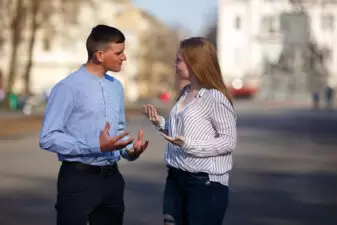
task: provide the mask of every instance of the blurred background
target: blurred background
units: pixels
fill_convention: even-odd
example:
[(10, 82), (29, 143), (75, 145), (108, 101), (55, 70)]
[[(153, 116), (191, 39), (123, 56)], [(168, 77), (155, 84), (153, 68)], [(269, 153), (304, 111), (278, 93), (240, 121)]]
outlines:
[(27, 224), (41, 225), (54, 224), (55, 218), (56, 179), (59, 165), (55, 155), (40, 150), (38, 146), (38, 136), (45, 106), (52, 87), (87, 60), (85, 41), (92, 28), (98, 24), (107, 24), (121, 29), (126, 37), (126, 54), (128, 59), (120, 73), (112, 74), (124, 84), (128, 129), (135, 134), (142, 127), (151, 141), (148, 152), (138, 161), (133, 163), (121, 162), (121, 169), (127, 182), (126, 193), (126, 224), (161, 224), (161, 195), (166, 174), (163, 162), (165, 142), (139, 112), (143, 103), (154, 103), (163, 115), (167, 115), (180, 88), (176, 79), (174, 63), (179, 41), (189, 36), (203, 36), (209, 38), (216, 47), (224, 79), (235, 100), (235, 107), (238, 114), (238, 148), (235, 154), (231, 185), (230, 207), (224, 224), (243, 225), (337, 225), (337, 117), (335, 92), (337, 87), (337, 1), (333, 0), (126, 0), (0, 0), (0, 224), (12, 225)]
[(163, 2), (144, 0), (53, 0), (49, 1), (37, 0), (1, 0), (0, 25), (2, 29), (0, 36), (0, 99), (2, 107), (31, 113), (33, 107), (47, 98), (50, 90), (55, 84), (86, 61), (85, 40), (92, 27), (100, 23), (108, 24), (120, 28), (128, 38), (126, 52), (128, 59), (121, 73), (112, 74), (122, 81), (125, 88), (126, 101), (131, 104), (143, 99), (163, 97), (170, 99), (176, 94), (177, 84), (174, 73), (174, 59), (179, 42), (182, 38), (196, 35), (208, 37), (216, 46), (224, 78), (234, 97), (243, 97), (273, 100), (293, 100), (305, 102), (312, 101), (315, 107), (319, 106), (318, 102), (329, 106), (333, 105), (337, 79), (337, 52), (335, 15), (337, 7), (335, 1), (321, 0), (302, 1), (280, 0), (243, 0), (233, 1), (227, 0), (219, 1), (213, 0), (196, 4), (191, 1), (177, 1)]

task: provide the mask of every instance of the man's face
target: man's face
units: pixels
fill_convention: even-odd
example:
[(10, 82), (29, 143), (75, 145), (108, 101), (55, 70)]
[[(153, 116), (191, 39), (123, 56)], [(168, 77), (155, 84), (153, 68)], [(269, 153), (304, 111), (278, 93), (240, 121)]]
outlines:
[(112, 43), (102, 52), (101, 57), (101, 64), (108, 70), (114, 72), (120, 72), (122, 67), (123, 62), (126, 60), (126, 57), (124, 53), (125, 47), (125, 43)]

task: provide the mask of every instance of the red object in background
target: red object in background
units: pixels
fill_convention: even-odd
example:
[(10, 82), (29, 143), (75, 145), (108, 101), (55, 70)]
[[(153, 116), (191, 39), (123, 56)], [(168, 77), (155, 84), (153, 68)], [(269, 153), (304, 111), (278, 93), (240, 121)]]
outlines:
[(160, 100), (163, 102), (167, 102), (171, 100), (171, 97), (169, 93), (165, 92), (163, 92), (160, 96)]
[(250, 96), (256, 94), (256, 93), (258, 90), (258, 88), (252, 87), (251, 88), (245, 87), (238, 89), (232, 88), (234, 87), (229, 87), (229, 89), (233, 96), (239, 97), (244, 96)]
[(228, 86), (228, 88), (233, 96), (234, 97), (251, 97), (255, 95), (257, 93), (260, 86), (260, 79), (255, 77), (247, 77), (249, 78), (239, 79), (234, 79)]

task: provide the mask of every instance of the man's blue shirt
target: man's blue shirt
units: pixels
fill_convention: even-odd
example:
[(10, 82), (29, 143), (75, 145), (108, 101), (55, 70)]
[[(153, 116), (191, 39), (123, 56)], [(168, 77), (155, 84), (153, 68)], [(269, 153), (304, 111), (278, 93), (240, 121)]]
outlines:
[(60, 161), (74, 161), (92, 165), (110, 165), (118, 161), (121, 155), (125, 158), (129, 159), (127, 150), (131, 148), (132, 144), (122, 151), (115, 151), (102, 153), (100, 150), (99, 137), (108, 122), (110, 123), (109, 137), (115, 136), (123, 132), (126, 126), (124, 100), (124, 93), (122, 85), (117, 79), (107, 75), (101, 78), (91, 74), (83, 66), (76, 71), (68, 76), (57, 84), (52, 90), (45, 113), (40, 136), (40, 148), (57, 153)]

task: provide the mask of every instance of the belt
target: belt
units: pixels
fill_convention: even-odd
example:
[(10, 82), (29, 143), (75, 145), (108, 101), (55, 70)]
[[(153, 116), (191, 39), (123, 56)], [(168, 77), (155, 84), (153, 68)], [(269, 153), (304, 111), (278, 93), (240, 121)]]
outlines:
[(62, 164), (66, 165), (70, 165), (74, 166), (78, 169), (83, 170), (85, 170), (89, 172), (94, 173), (106, 175), (111, 175), (118, 171), (118, 168), (117, 163), (111, 164), (113, 165), (99, 166), (95, 166), (86, 164), (79, 162), (75, 162), (63, 161)]
[(171, 166), (167, 166), (169, 172), (177, 174), (185, 175), (189, 176), (192, 175), (202, 177), (202, 176), (204, 177), (208, 177), (209, 175), (208, 173), (202, 172), (191, 172), (179, 169)]

